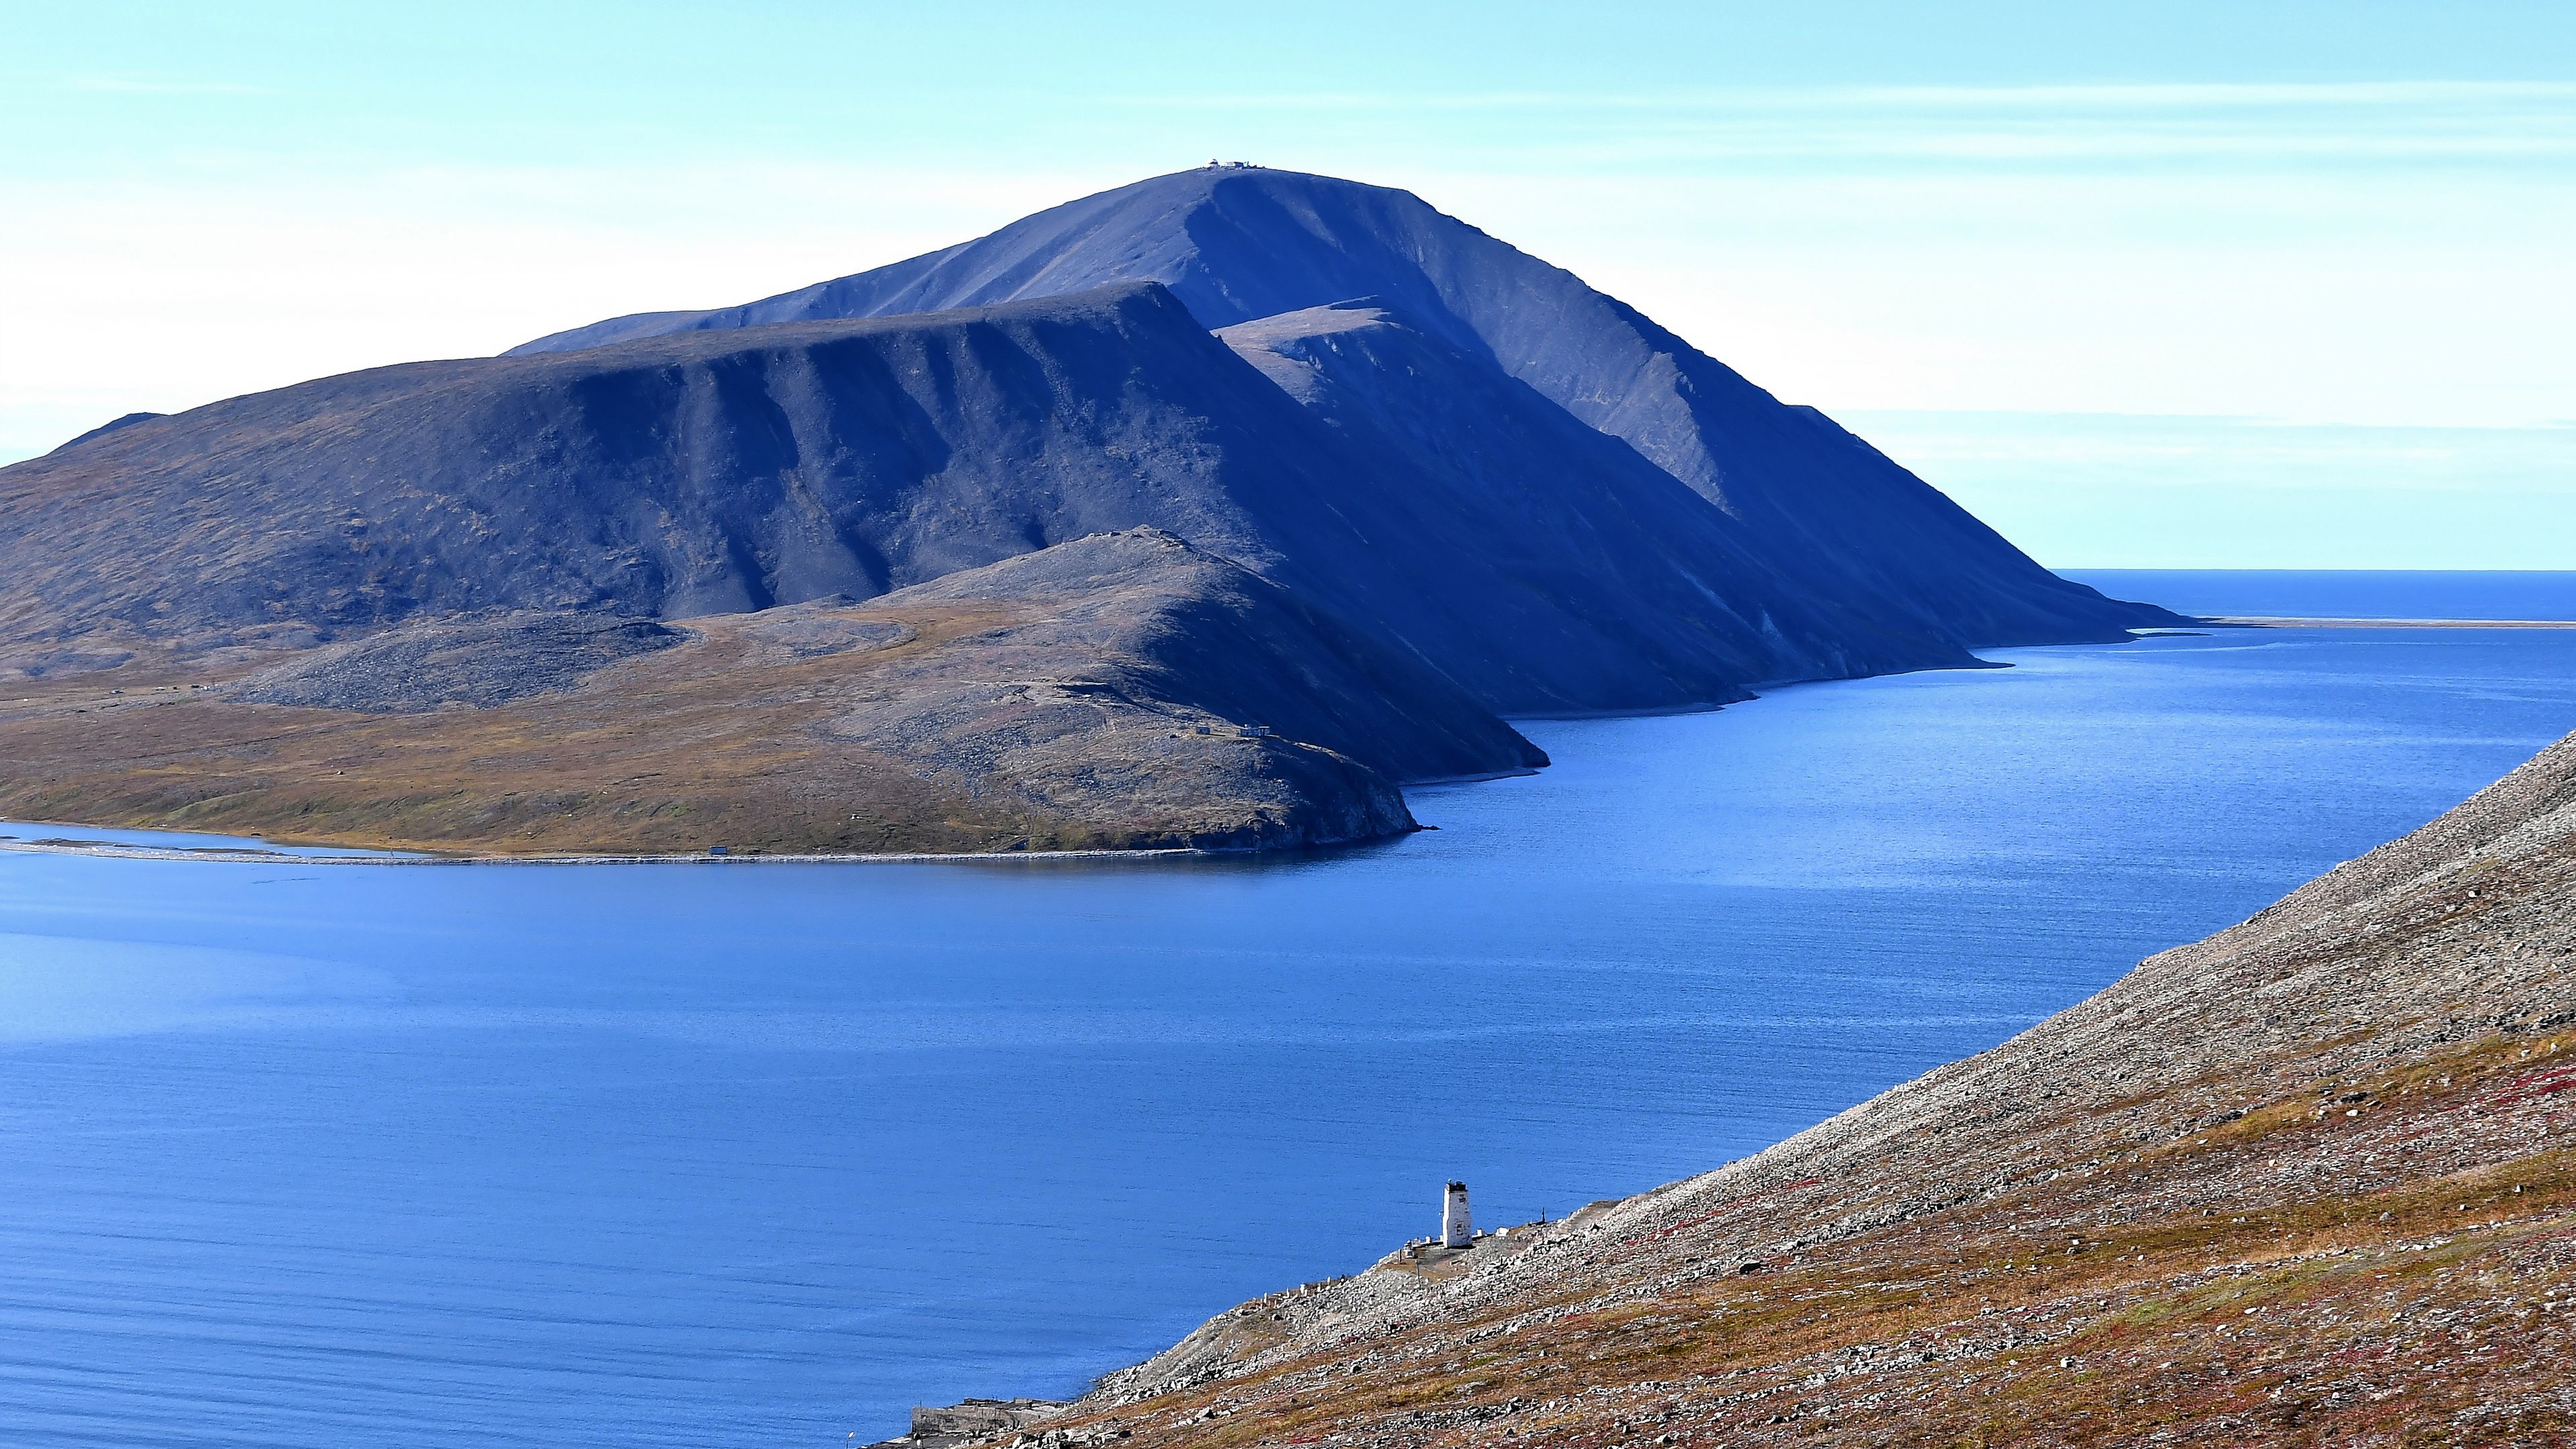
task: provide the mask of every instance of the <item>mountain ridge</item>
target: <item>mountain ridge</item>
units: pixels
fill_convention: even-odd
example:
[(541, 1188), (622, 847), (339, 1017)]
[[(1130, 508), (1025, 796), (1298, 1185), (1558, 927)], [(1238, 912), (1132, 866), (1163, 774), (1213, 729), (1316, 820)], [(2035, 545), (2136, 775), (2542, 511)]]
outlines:
[[(1773, 682), (1976, 665), (1981, 645), (2116, 640), (2176, 617), (2059, 579), (1820, 414), (1784, 406), (1581, 281), (1390, 188), (1243, 169), (1162, 177), (1058, 207), (974, 242), (729, 312), (619, 319), (570, 346), (375, 368), (112, 425), (0, 471), (0, 670), (83, 701), (92, 675), (216, 685), (258, 671), (279, 704), (404, 700), (458, 739), (449, 704), (592, 730), (588, 717), (517, 692), (585, 674), (586, 649), (652, 640), (656, 620), (751, 639), (707, 620), (1050, 579), (1053, 612), (949, 598), (942, 628), (999, 609), (994, 641), (935, 639), (866, 666), (913, 695), (852, 708), (874, 724), (835, 736), (781, 700), (776, 741), (865, 801), (878, 846), (1018, 838), (1312, 843), (1406, 826), (1384, 802), (1395, 781), (1531, 769), (1540, 757), (1501, 717), (1719, 707)], [(559, 838), (579, 822), (640, 839), (603, 792), (532, 825), (513, 814), (530, 787), (507, 768), (456, 755), (460, 800), (498, 791), (486, 815), (376, 800), (323, 807), (301, 781), (251, 770), (226, 818), (263, 820), (286, 803), (463, 841), (487, 815), (500, 842)], [(215, 808), (167, 779), (141, 790), (117, 772), (158, 769), (102, 734), (86, 763), (40, 700), (24, 726), (62, 800), (114, 801), (129, 824)], [(683, 645), (607, 669), (648, 689), (635, 716), (693, 729), (708, 651)], [(1280, 769), (1247, 775), (1233, 755), (1156, 743), (1160, 712), (1186, 707), (1241, 726), (1304, 730), (1247, 754)], [(1068, 572), (1083, 540), (1152, 530), (1211, 562)], [(785, 813), (746, 839), (835, 839), (795, 792), (731, 776), (704, 782)], [(1274, 671), (1257, 681), (1215, 647), (1159, 654), (1099, 612), (1114, 601)], [(1021, 694), (943, 673), (978, 650), (1010, 660)], [(304, 731), (314, 744), (391, 738), (364, 708)], [(1115, 694), (1078, 691), (1106, 650), (1144, 650)], [(1177, 823), (1144, 828), (1118, 814), (1118, 792)], [(697, 820), (737, 808), (697, 796)]]
[(1949, 500), (1812, 408), (1785, 404), (1626, 304), (1401, 190), (1271, 168), (1209, 167), (1159, 176), (1042, 211), (970, 242), (732, 308), (615, 319), (521, 343), (512, 353), (580, 348), (608, 333), (718, 329), (818, 316), (889, 315), (941, 306), (985, 304), (1133, 279), (1162, 281), (1211, 329), (1372, 295), (1537, 390), (1587, 425), (1618, 438), (1759, 533), (1764, 549), (1886, 617), (1972, 645), (2062, 641), (2074, 620), (2109, 618)]

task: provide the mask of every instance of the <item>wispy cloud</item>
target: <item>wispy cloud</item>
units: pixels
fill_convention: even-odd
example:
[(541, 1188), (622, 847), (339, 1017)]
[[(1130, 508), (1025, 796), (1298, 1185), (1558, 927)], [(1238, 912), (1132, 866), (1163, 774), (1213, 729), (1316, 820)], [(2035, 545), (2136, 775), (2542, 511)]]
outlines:
[(1505, 110), (1531, 108), (1602, 110), (1802, 111), (1859, 107), (2052, 110), (2075, 108), (2168, 110), (2224, 107), (2307, 110), (2361, 107), (2551, 103), (2576, 105), (2576, 82), (2395, 81), (2338, 83), (2193, 83), (1979, 86), (1861, 86), (1733, 87), (1606, 92), (1533, 90), (1473, 92), (1405, 91), (1305, 91), (1158, 93), (1103, 97), (1105, 103), (1145, 108), (1354, 106), (1426, 110)]
[(1152, 113), (1196, 109), (1293, 115), (1319, 122), (1373, 123), (1391, 115), (1412, 116), (1433, 132), (1454, 124), (1520, 157), (1601, 162), (1825, 161), (1915, 163), (2373, 160), (2399, 164), (2449, 160), (2550, 161), (2576, 157), (2576, 83), (2411, 81), (2359, 83), (1737, 88), (1630, 92), (1506, 91), (1475, 93), (1292, 92), (1129, 96), (1112, 103)]
[(2477, 105), (2576, 104), (2576, 82), (2390, 81), (2334, 83), (2197, 83), (2042, 85), (2007, 87), (1858, 87), (1762, 92), (1777, 104), (1878, 104), (1916, 106), (2017, 108), (2180, 109), (2243, 108), (2294, 110)]

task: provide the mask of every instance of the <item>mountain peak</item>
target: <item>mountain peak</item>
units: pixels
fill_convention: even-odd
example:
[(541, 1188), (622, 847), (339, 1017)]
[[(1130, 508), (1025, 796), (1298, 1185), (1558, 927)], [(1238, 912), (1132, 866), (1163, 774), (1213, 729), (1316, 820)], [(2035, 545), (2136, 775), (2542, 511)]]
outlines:
[(1308, 173), (1223, 164), (1156, 176), (1054, 207), (954, 247), (733, 308), (614, 319), (524, 344), (517, 352), (574, 350), (638, 335), (982, 306), (1142, 279), (1162, 283), (1209, 330), (1368, 299), (1413, 329), (1500, 370), (1589, 427), (1617, 438), (1747, 528), (1774, 564), (1871, 618), (1894, 638), (2010, 643), (2060, 637), (2069, 614), (2100, 618), (2101, 599), (2046, 572), (1945, 497), (1814, 410), (1788, 406), (1624, 303), (1401, 190)]
[(1153, 280), (1173, 288), (1209, 328), (1368, 292), (1385, 259), (1372, 248), (1334, 264), (1355, 239), (1437, 223), (1483, 237), (1406, 191), (1321, 175), (1230, 162), (1147, 178), (1041, 211), (979, 239), (735, 307), (628, 315), (542, 337), (509, 349), (506, 355), (575, 350), (645, 336), (821, 319), (899, 315), (1089, 290), (1111, 282)]

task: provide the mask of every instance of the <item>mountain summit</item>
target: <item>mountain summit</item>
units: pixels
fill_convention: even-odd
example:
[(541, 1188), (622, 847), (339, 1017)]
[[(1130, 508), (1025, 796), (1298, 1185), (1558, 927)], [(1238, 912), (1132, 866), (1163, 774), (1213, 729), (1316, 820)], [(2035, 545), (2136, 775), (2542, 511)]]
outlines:
[(530, 341), (511, 353), (571, 350), (643, 336), (829, 318), (879, 317), (1072, 293), (1119, 281), (1152, 280), (1170, 289), (1205, 327), (1218, 328), (1365, 296), (1508, 375), (1588, 426), (1618, 439), (1742, 523), (1774, 568), (1844, 603), (1878, 629), (1959, 646), (2097, 638), (2143, 615), (2049, 574), (1956, 504), (1813, 408), (1785, 404), (1620, 301), (1401, 190), (1291, 171), (1216, 165), (1147, 179), (1034, 214), (975, 241), (736, 307), (621, 317)]
[[(1545, 758), (1500, 716), (1713, 707), (1769, 682), (1972, 665), (1976, 646), (2104, 640), (2174, 617), (2057, 579), (1918, 479), (1809, 409), (1785, 406), (1617, 301), (1398, 190), (1232, 166), (1157, 178), (1041, 213), (976, 242), (732, 310), (624, 317), (488, 357), (384, 367), (111, 425), (0, 472), (0, 669), (37, 683), (1, 727), (0, 806), (42, 818), (293, 831), (378, 844), (562, 850), (686, 848), (720, 827), (733, 846), (787, 850), (1314, 844), (1406, 828), (1401, 782), (1533, 768)], [(142, 712), (121, 697), (148, 678), (167, 699)]]

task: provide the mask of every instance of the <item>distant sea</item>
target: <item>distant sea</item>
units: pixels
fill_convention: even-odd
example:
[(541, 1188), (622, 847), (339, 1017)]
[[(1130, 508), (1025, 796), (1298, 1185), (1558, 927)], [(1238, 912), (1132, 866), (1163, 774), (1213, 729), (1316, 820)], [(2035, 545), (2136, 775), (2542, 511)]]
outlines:
[(2576, 572), (2494, 571), (2271, 571), (2061, 570), (2062, 574), (2113, 596), (2154, 602), (2190, 615), (2336, 618), (2576, 620)]
[[(1370, 848), (1297, 858), (1065, 864), (376, 867), (304, 859), (243, 865), (0, 854), (0, 1440), (12, 1446), (843, 1446), (901, 1432), (908, 1405), (985, 1394), (1069, 1394), (1244, 1297), (1361, 1267), (1435, 1223), (1440, 1184), (1463, 1176), (1483, 1222), (1523, 1221), (1717, 1166), (2083, 998), (2151, 951), (2196, 938), (2442, 810), (2576, 725), (2576, 631), (2241, 630), (1993, 655), (2013, 667), (1794, 687), (1711, 715), (1531, 724), (1558, 764), (1539, 776), (1413, 792), (1430, 832)], [(2188, 612), (2571, 617), (2569, 577), (2129, 574), (2084, 577)]]

